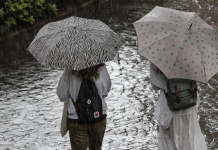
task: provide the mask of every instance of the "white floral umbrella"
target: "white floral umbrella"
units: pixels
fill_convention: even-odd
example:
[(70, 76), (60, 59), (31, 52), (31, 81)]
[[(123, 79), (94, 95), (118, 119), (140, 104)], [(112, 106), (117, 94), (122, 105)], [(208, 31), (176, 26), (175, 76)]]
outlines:
[(165, 74), (167, 78), (179, 78), (190, 79), (202, 82), (207, 83), (209, 79), (217, 73), (218, 69), (218, 32), (209, 25), (199, 17), (196, 13), (192, 12), (188, 12), (180, 11), (172, 9), (160, 7), (155, 7), (152, 11), (134, 23), (138, 39), (138, 54), (143, 56), (154, 64)]

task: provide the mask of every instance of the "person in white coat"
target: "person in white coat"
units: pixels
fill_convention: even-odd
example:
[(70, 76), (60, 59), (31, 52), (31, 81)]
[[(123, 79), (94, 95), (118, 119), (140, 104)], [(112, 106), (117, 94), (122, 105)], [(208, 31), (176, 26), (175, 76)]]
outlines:
[(205, 139), (201, 131), (197, 115), (199, 103), (200, 99), (199, 100), (199, 95), (197, 95), (197, 105), (187, 109), (176, 111), (172, 111), (169, 109), (165, 95), (165, 90), (167, 93), (166, 81), (164, 75), (156, 66), (151, 63), (150, 64), (150, 82), (154, 90), (160, 90), (159, 96), (155, 110), (155, 113), (154, 118), (158, 121), (159, 125), (158, 149), (159, 150), (207, 150)]
[[(80, 71), (65, 70), (62, 75), (59, 82), (57, 89), (57, 93), (60, 100), (63, 101), (69, 99), (70, 99), (68, 106), (68, 125), (70, 138), (71, 146), (73, 150), (85, 150), (89, 147), (90, 150), (101, 150), (102, 143), (106, 125), (107, 103), (106, 105), (105, 98), (109, 93), (111, 86), (111, 80), (107, 70), (105, 66), (105, 64), (100, 64), (95, 66), (84, 69)], [(80, 88), (82, 81), (84, 78), (88, 78), (95, 83), (95, 85), (98, 91), (98, 94), (102, 100), (102, 109), (103, 119), (99, 122), (92, 124), (79, 124), (78, 121), (78, 114), (77, 116), (76, 110), (74, 106), (73, 101), (75, 102), (77, 99)], [(68, 83), (70, 77), (70, 89), (68, 93)]]

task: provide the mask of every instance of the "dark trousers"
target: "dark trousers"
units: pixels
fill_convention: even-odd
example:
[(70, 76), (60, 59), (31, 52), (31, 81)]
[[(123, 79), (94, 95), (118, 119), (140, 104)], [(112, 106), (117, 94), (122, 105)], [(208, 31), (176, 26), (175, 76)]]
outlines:
[(101, 150), (102, 143), (106, 126), (106, 119), (104, 119), (104, 120), (98, 123), (92, 124), (86, 124), (68, 123), (71, 146), (72, 150), (87, 150), (88, 146), (89, 148), (89, 150)]

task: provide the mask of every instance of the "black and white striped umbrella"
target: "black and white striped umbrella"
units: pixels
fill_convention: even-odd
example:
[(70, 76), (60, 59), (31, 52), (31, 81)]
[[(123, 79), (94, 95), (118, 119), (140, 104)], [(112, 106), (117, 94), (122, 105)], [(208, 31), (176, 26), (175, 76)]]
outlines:
[(59, 68), (75, 70), (79, 70), (99, 64), (108, 61), (113, 60), (117, 53), (119, 49), (123, 44), (123, 39), (113, 31), (105, 24), (99, 20), (95, 20), (76, 17), (75, 16), (59, 21), (49, 23), (42, 27), (30, 45), (27, 49), (41, 64), (50, 67), (55, 67)]

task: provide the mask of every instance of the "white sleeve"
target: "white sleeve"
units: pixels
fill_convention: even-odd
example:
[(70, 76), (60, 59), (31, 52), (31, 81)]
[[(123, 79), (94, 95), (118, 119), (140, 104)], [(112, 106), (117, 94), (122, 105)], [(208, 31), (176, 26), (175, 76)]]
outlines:
[(57, 89), (57, 94), (59, 98), (61, 101), (65, 101), (69, 99), (70, 97), (70, 95), (68, 89), (68, 83), (69, 71), (65, 70), (62, 75), (59, 81), (59, 83)]
[(163, 89), (163, 90), (167, 91), (166, 83), (164, 75), (162, 73), (158, 73), (159, 71), (159, 70), (156, 66), (151, 63), (150, 64), (150, 80), (151, 84), (155, 91), (156, 90), (159, 88), (159, 89)]
[(102, 90), (103, 98), (107, 97), (108, 94), (111, 88), (111, 80), (108, 72), (106, 68), (107, 67), (102, 67), (101, 74), (101, 75), (103, 79), (102, 81), (101, 79), (102, 84), (101, 82), (102, 88)]

